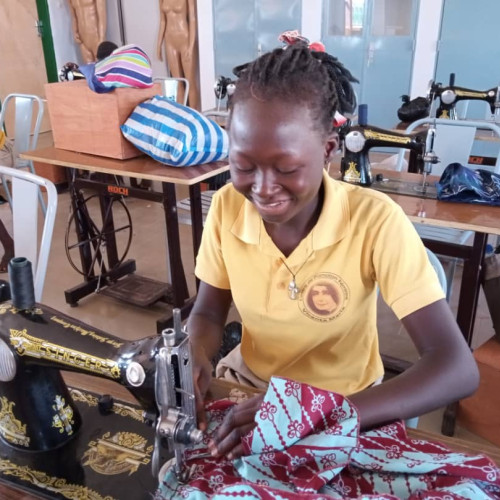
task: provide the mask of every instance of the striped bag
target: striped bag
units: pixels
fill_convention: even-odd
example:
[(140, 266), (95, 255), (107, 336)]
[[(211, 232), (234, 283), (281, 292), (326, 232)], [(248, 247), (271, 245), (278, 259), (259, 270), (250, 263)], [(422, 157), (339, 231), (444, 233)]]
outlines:
[(95, 64), (94, 77), (103, 86), (109, 88), (123, 87), (144, 88), (149, 88), (153, 85), (152, 76), (152, 69), (150, 59), (142, 49), (135, 45), (130, 44), (115, 49), (112, 54)]
[(175, 102), (163, 96), (158, 95), (153, 98), (140, 103), (121, 127), (124, 137), (140, 150), (160, 162), (168, 165), (177, 167), (197, 165), (224, 159), (228, 154), (228, 139), (226, 131), (216, 123), (195, 110)]

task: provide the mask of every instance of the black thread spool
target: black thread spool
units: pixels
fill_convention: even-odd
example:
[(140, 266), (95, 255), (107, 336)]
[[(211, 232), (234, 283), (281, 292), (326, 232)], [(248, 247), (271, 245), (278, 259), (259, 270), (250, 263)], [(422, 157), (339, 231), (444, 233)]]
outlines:
[(12, 303), (14, 307), (20, 310), (25, 310), (33, 308), (35, 304), (35, 299), (33, 279), (32, 266), (31, 262), (27, 259), (23, 257), (14, 257), (9, 262), (8, 267), (8, 271), (11, 291)]

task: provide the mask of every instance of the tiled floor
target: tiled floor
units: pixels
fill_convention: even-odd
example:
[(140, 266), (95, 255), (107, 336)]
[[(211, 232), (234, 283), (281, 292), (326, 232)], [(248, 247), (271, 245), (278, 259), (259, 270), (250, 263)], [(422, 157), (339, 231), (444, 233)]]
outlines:
[[(81, 300), (78, 306), (73, 308), (66, 304), (64, 297), (65, 290), (80, 283), (82, 278), (70, 265), (66, 256), (65, 245), (65, 234), (70, 213), (69, 197), (66, 191), (59, 195), (59, 203), (51, 253), (45, 285), (43, 302), (47, 305), (116, 336), (128, 339), (136, 339), (155, 334), (156, 330), (156, 320), (164, 315), (164, 306), (160, 303), (149, 308), (141, 308), (120, 302), (98, 293)], [(164, 220), (162, 207), (155, 203), (127, 198), (126, 203), (132, 215), (133, 221), (133, 239), (128, 257), (136, 259), (138, 275), (162, 280), (167, 274)], [(381, 352), (409, 360), (415, 360), (416, 353), (409, 338), (387, 306), (380, 300), (380, 312), (379, 323)], [(191, 242), (191, 227), (182, 224), (180, 228), (184, 265), (190, 293), (194, 293), (193, 254)], [(475, 330), (475, 345), (479, 345), (492, 336), (493, 332), (489, 315), (483, 294), (481, 294)], [(419, 421), (419, 428), (440, 433), (442, 409), (429, 414), (422, 416)], [(7, 226), (11, 227), (11, 218), (8, 204), (0, 205), (0, 216)], [(456, 436), (463, 438), (481, 442), (480, 438), (457, 425)], [(454, 289), (451, 302), (452, 308), (456, 308), (460, 270), (459, 267), (454, 284)], [(185, 192), (179, 191), (179, 197), (187, 196)]]

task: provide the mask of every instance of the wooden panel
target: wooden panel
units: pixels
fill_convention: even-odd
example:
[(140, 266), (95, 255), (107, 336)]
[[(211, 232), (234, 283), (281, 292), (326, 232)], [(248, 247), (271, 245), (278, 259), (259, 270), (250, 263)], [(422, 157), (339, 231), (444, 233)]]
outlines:
[[(47, 81), (42, 44), (35, 25), (38, 19), (36, 5), (36, 0), (17, 0), (13, 1), (0, 1), (0, 99), (3, 103), (5, 96), (11, 93), (20, 93), (33, 94), (45, 98), (44, 85)], [(45, 131), (50, 130), (50, 121), (46, 112), (41, 130)], [(13, 129), (12, 122), (13, 113), (9, 113), (6, 122), (8, 131)]]
[(56, 184), (66, 183), (66, 177), (65, 168), (45, 163), (34, 162), (34, 166), (36, 174), (49, 180)]
[(161, 92), (161, 84), (156, 84), (149, 89), (119, 88), (109, 93), (99, 94), (89, 89), (85, 79), (69, 82), (48, 83), (45, 87), (48, 103), (48, 109), (52, 124), (54, 144), (58, 148), (121, 159), (130, 158), (142, 155), (140, 151), (122, 136), (120, 127), (139, 103)]

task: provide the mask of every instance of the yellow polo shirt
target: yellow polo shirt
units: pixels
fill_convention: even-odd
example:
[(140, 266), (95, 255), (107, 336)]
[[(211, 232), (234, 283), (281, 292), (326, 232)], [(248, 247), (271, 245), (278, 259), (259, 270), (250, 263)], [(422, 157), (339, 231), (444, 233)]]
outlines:
[[(244, 361), (258, 377), (267, 380), (272, 376), (282, 376), (346, 395), (354, 393), (367, 387), (383, 374), (376, 324), (376, 294), (377, 282), (384, 299), (399, 318), (445, 297), (418, 234), (399, 206), (383, 193), (332, 180), (325, 172), (323, 181), (325, 190), (324, 205), (317, 224), (287, 259), (275, 246), (254, 206), (229, 184), (215, 193), (207, 219), (195, 271), (199, 279), (217, 288), (230, 289), (243, 323), (241, 350)], [(290, 270), (296, 274), (296, 282), (299, 292), (296, 300), (290, 300), (288, 286), (292, 278)]]

